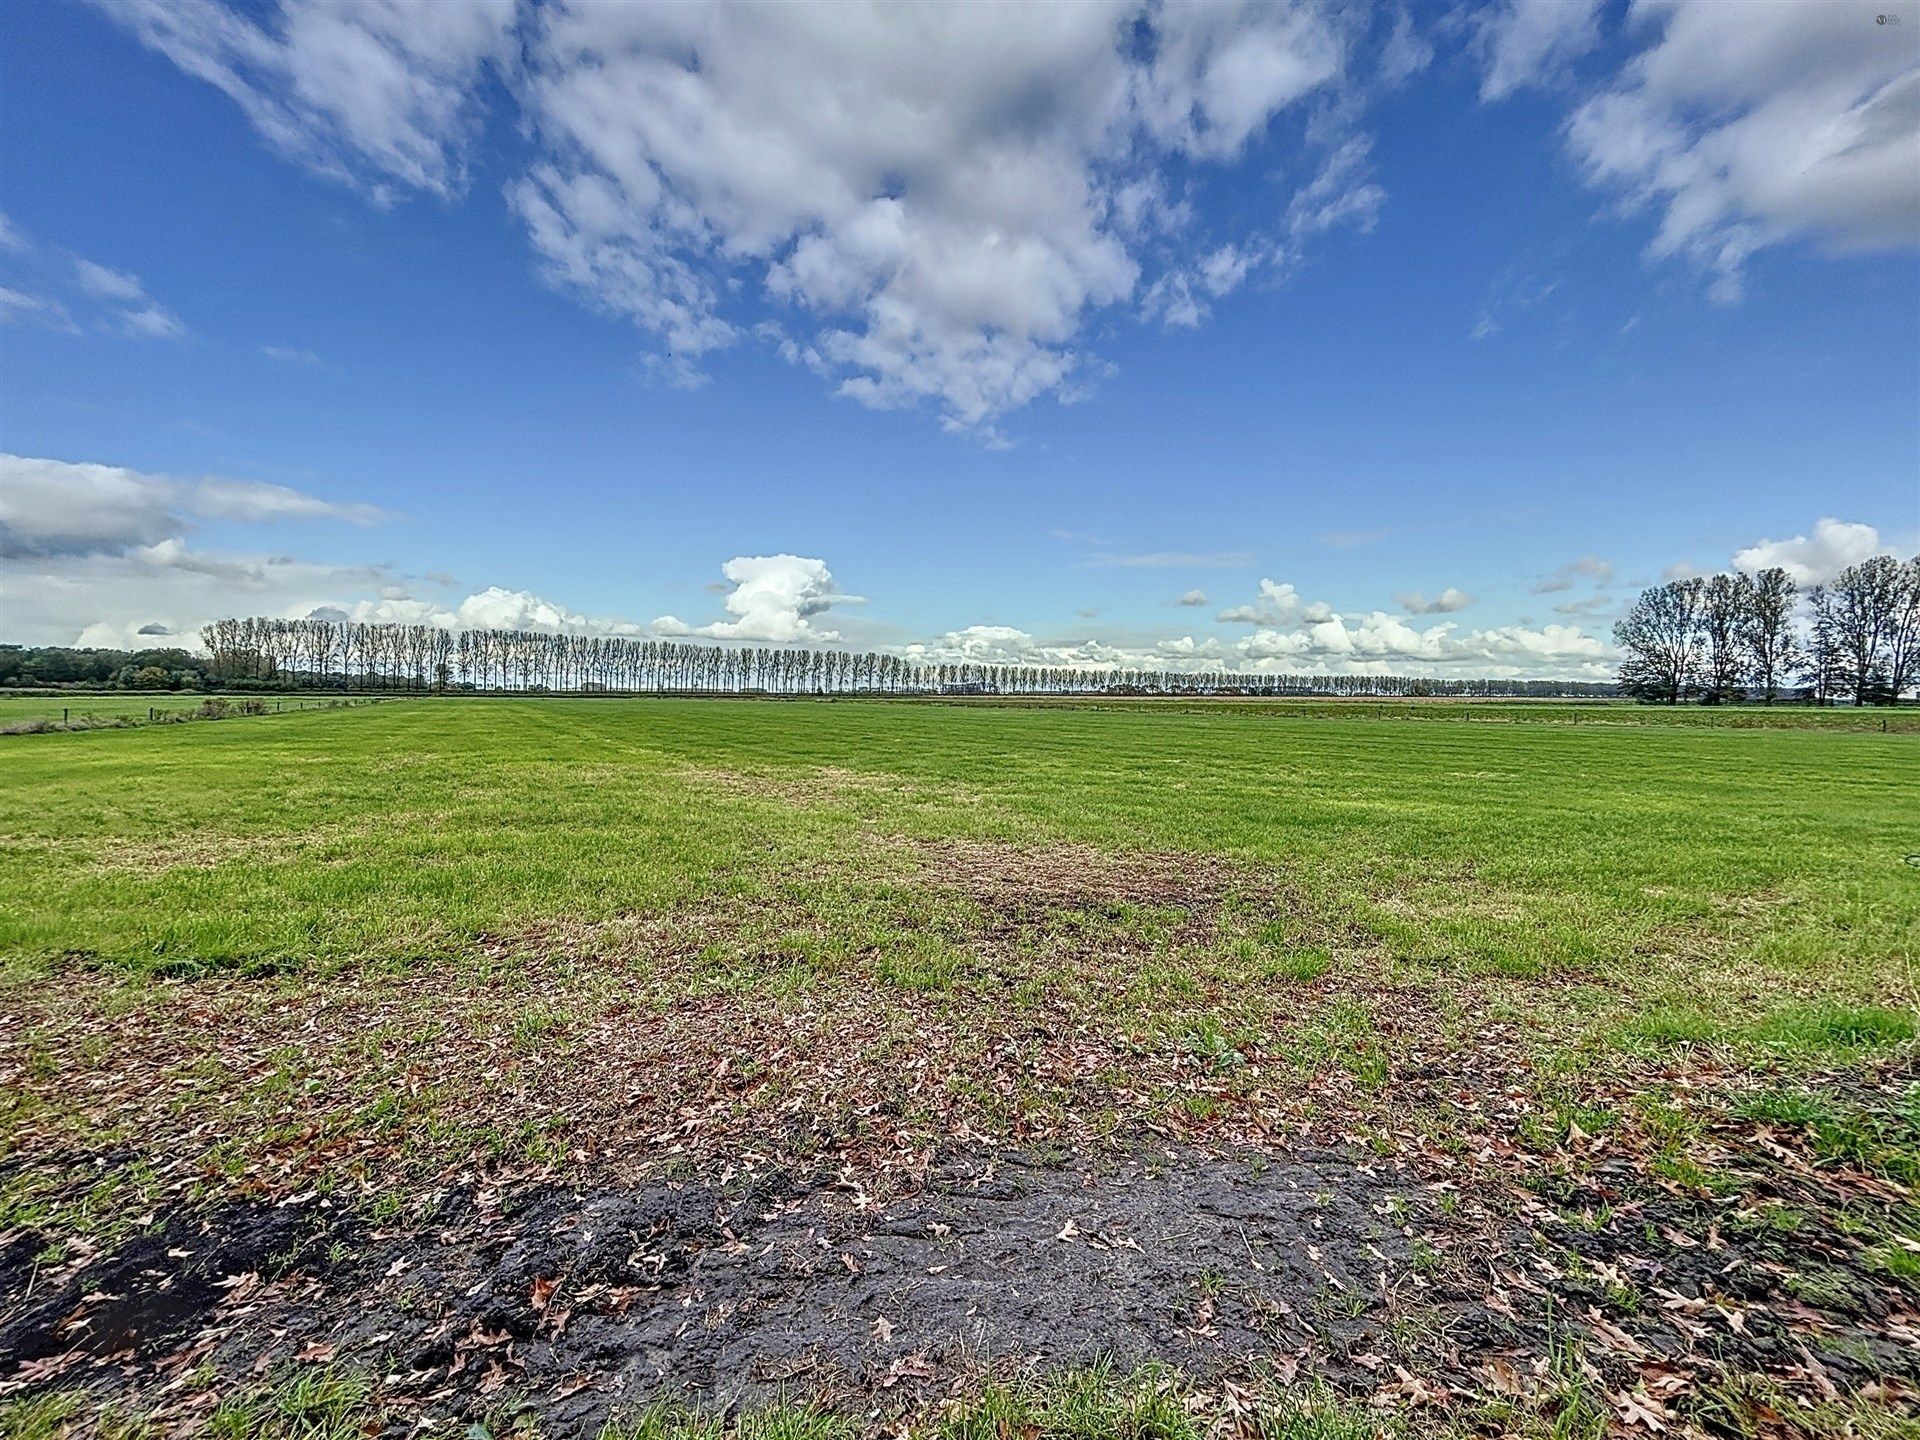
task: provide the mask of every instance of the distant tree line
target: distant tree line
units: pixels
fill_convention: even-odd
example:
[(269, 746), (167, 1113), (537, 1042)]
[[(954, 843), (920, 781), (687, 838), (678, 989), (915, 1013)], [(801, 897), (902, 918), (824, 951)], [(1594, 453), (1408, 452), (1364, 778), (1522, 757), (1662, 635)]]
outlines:
[(1920, 556), (1903, 562), (1881, 555), (1842, 570), (1832, 581), (1802, 591), (1783, 569), (1685, 578), (1646, 590), (1613, 630), (1624, 655), (1617, 678), (1621, 692), (1654, 704), (1774, 702), (1784, 695), (1814, 703), (1893, 704), (1920, 679)]
[(1614, 693), (1611, 684), (1578, 681), (1298, 675), (918, 661), (891, 654), (798, 647), (728, 646), (681, 641), (492, 629), (452, 631), (431, 625), (360, 623), (322, 619), (288, 620), (256, 617), (216, 621), (202, 629), (210, 676), (221, 685), (312, 690), (391, 690), (436, 692), (809, 694), (1180, 694), (1605, 697)]
[(0, 685), (143, 690), (195, 690), (203, 687), (209, 660), (180, 648), (169, 647), (130, 651), (106, 648), (0, 646)]

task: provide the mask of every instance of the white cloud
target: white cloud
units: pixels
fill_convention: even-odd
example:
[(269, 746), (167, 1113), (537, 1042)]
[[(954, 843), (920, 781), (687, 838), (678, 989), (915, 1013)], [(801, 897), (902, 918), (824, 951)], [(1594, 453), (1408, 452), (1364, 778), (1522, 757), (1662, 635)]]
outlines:
[(1392, 27), (1381, 51), (1378, 70), (1380, 80), (1384, 85), (1393, 86), (1428, 68), (1434, 58), (1435, 52), (1432, 43), (1418, 33), (1407, 9), (1396, 11)]
[[(507, 192), (549, 277), (660, 339), (647, 373), (672, 385), (697, 384), (700, 358), (777, 319), (776, 352), (869, 407), (934, 406), (947, 426), (998, 440), (994, 419), (1045, 394), (1071, 401), (1101, 369), (1082, 351), (1081, 332), (1092, 313), (1134, 302), (1183, 324), (1281, 252), (1272, 238), (1200, 236), (1184, 190), (1264, 140), (1284, 112), (1351, 115), (1348, 56), (1362, 22), (1333, 0), (1225, 0), (1207, 5), (1121, 0), (1001, 8), (988, 24), (967, 4), (554, 3), (280, 0), (263, 14), (216, 0), (95, 0), (148, 44), (230, 96), (280, 151), (387, 199), (404, 189), (457, 193), (489, 64), (505, 75), (535, 153)], [(1366, 144), (1341, 122), (1308, 127), (1302, 160), (1329, 155), (1286, 213), (1291, 242), (1341, 223), (1370, 224), (1384, 193), (1365, 176)]]
[(824, 560), (782, 554), (770, 556), (737, 557), (726, 562), (721, 571), (732, 586), (723, 604), (734, 619), (693, 627), (669, 615), (654, 621), (656, 633), (783, 644), (835, 642), (840, 634), (820, 627), (813, 622), (835, 605), (863, 604), (861, 598), (840, 593)]
[(128, 333), (151, 338), (178, 339), (185, 335), (184, 327), (177, 318), (147, 295), (138, 277), (74, 256), (73, 267), (78, 284), (84, 292), (102, 303), (116, 325)]
[(448, 629), (485, 629), (639, 637), (650, 633), (645, 625), (610, 617), (591, 617), (528, 591), (492, 586), (474, 592), (450, 606), (441, 601), (414, 596), (402, 585), (390, 585), (378, 596), (323, 607), (341, 618), (361, 623), (393, 623), (426, 624)]
[(1314, 180), (1294, 195), (1288, 206), (1286, 219), (1288, 236), (1296, 244), (1343, 224), (1350, 224), (1363, 232), (1371, 231), (1386, 197), (1384, 189), (1367, 178), (1372, 142), (1369, 136), (1355, 135), (1342, 142), (1327, 158)]
[(63, 333), (75, 334), (80, 331), (65, 306), (56, 300), (8, 287), (0, 287), (0, 322), (32, 322)]
[(120, 327), (128, 333), (138, 336), (162, 339), (179, 339), (185, 335), (185, 328), (178, 319), (163, 307), (155, 303), (149, 302), (143, 305), (123, 311), (119, 317)]
[(1592, 50), (1599, 43), (1599, 0), (1500, 0), (1477, 15), (1475, 42), (1485, 65), (1480, 94), (1484, 101), (1500, 100), (1521, 88), (1553, 83), (1571, 62)]
[(333, 502), (284, 486), (260, 481), (236, 481), (211, 477), (201, 480), (184, 493), (184, 502), (190, 513), (205, 517), (256, 523), (285, 519), (335, 519), (366, 527), (392, 517), (386, 511), (369, 504), (353, 502)]
[(319, 356), (309, 349), (269, 345), (264, 345), (260, 347), (262, 355), (279, 362), (307, 366), (318, 366), (322, 364)]
[(1461, 633), (1450, 620), (1419, 628), (1382, 611), (1350, 616), (1335, 614), (1285, 630), (1260, 630), (1240, 643), (1249, 659), (1341, 665), (1346, 668), (1395, 668), (1463, 673), (1600, 674), (1609, 651), (1602, 641), (1573, 626), (1554, 624), (1535, 629), (1515, 625)]
[(387, 518), (385, 512), (366, 504), (334, 502), (280, 485), (209, 477), (192, 483), (113, 466), (0, 454), (0, 556), (15, 558), (127, 553), (135, 548), (177, 543), (197, 517), (255, 523), (284, 519), (334, 519), (365, 526)]
[(740, 328), (720, 313), (731, 281), (757, 275), (764, 297), (805, 333), (781, 353), (837, 381), (840, 394), (879, 408), (934, 402), (953, 428), (979, 427), (1043, 394), (1070, 395), (1084, 359), (1074, 342), (1086, 314), (1133, 297), (1146, 259), (1128, 243), (1151, 211), (1162, 159), (1233, 160), (1281, 111), (1333, 83), (1345, 60), (1336, 24), (1309, 5), (1154, 7), (1108, 1), (1001, 11), (987, 27), (968, 6), (554, 6), (542, 14), (532, 46), (527, 106), (552, 156), (512, 193), (554, 275), (660, 335), (675, 356), (694, 357), (732, 340)]
[(1431, 599), (1418, 592), (1402, 592), (1395, 595), (1395, 601), (1410, 614), (1434, 614), (1455, 613), (1465, 609), (1474, 602), (1474, 597), (1455, 587), (1447, 587)]
[(1559, 567), (1554, 571), (1535, 582), (1530, 588), (1530, 593), (1537, 594), (1559, 593), (1571, 589), (1578, 580), (1583, 578), (1591, 581), (1596, 586), (1604, 586), (1611, 581), (1614, 571), (1612, 563), (1597, 556), (1586, 555)]
[[(5, 216), (0, 214), (0, 249), (19, 254), (34, 290), (23, 289), (17, 275), (13, 285), (0, 289), (0, 321), (28, 322), (71, 335), (82, 331), (74, 316), (78, 312), (96, 328), (146, 338), (181, 339), (187, 332), (178, 318), (148, 295), (138, 277), (78, 256), (42, 250)], [(66, 301), (55, 297), (64, 291)]]
[(1487, 298), (1469, 334), (1473, 340), (1483, 340), (1501, 331), (1508, 319), (1517, 319), (1543, 305), (1562, 288), (1558, 279), (1544, 281), (1510, 267), (1490, 284)]
[(516, 0), (282, 0), (255, 19), (215, 0), (94, 0), (103, 10), (186, 72), (224, 91), (275, 149), (320, 172), (359, 186), (384, 203), (394, 197), (396, 185), (450, 196), (464, 184), (463, 148), (479, 121), (473, 94), (487, 62), (507, 55)]
[(1553, 607), (1554, 613), (1569, 616), (1588, 616), (1608, 610), (1616, 603), (1613, 596), (1605, 593), (1599, 593), (1576, 600), (1563, 602)]
[(1660, 223), (1647, 251), (1655, 259), (1683, 256), (1712, 277), (1716, 299), (1738, 298), (1745, 262), (1756, 250), (1802, 237), (1839, 251), (1893, 248), (1920, 242), (1920, 6), (1906, 0), (1871, 6), (1820, 0), (1782, 0), (1731, 9), (1715, 0), (1640, 0), (1631, 17), (1651, 40), (1608, 86), (1576, 109), (1568, 128), (1569, 145), (1591, 185), (1617, 193), (1626, 210), (1656, 212)]
[[(1610, 653), (1604, 642), (1571, 625), (1551, 624), (1538, 628), (1518, 624), (1463, 632), (1453, 620), (1418, 626), (1387, 612), (1340, 613), (1323, 601), (1307, 602), (1293, 585), (1263, 579), (1255, 603), (1221, 612), (1220, 621), (1255, 624), (1258, 628), (1232, 645), (1232, 653), (1251, 668), (1319, 672), (1518, 675), (1602, 677)], [(1454, 612), (1472, 603), (1472, 597), (1450, 587), (1431, 601), (1410, 594), (1396, 597), (1407, 609), (1424, 614)]]
[(1234, 607), (1222, 611), (1216, 618), (1222, 622), (1272, 626), (1289, 620), (1301, 610), (1303, 600), (1292, 583), (1279, 583), (1263, 578), (1259, 585), (1257, 599), (1253, 604)]
[(1751, 573), (1775, 566), (1785, 569), (1798, 584), (1807, 585), (1827, 582), (1844, 569), (1879, 554), (1892, 553), (1873, 526), (1825, 517), (1817, 521), (1811, 536), (1801, 534), (1786, 540), (1763, 540), (1734, 554), (1734, 568)]
[(171, 538), (125, 551), (58, 556), (32, 556), (9, 562), (8, 639), (21, 643), (98, 645), (140, 649), (152, 644), (153, 625), (191, 641), (207, 620), (237, 613), (303, 615), (345, 593), (382, 588), (396, 578), (384, 567), (327, 564), (280, 555), (208, 553)]
[[(414, 594), (408, 579), (384, 565), (335, 564), (285, 555), (203, 550), (186, 538), (200, 519), (254, 525), (293, 520), (335, 520), (365, 527), (390, 517), (371, 505), (330, 501), (286, 486), (213, 477), (190, 482), (113, 466), (0, 455), (0, 555), (7, 559), (7, 639), (22, 643), (145, 647), (157, 635), (172, 634), (197, 647), (197, 630), (210, 619), (240, 613), (300, 617), (320, 611), (360, 621), (399, 621), (457, 627), (557, 630), (641, 636), (647, 628), (627, 621), (591, 618), (527, 592), (491, 586), (454, 604)], [(426, 578), (437, 588), (448, 582), (443, 576)]]
[[(298, 617), (318, 614), (357, 621), (798, 645), (838, 644), (847, 638), (821, 620), (834, 608), (864, 603), (840, 591), (824, 560), (787, 554), (737, 557), (723, 565), (725, 619), (696, 626), (665, 615), (650, 626), (614, 617), (594, 617), (527, 590), (491, 585), (453, 601), (449, 576), (408, 577), (385, 565), (336, 564), (286, 555), (202, 550), (187, 539), (194, 521), (217, 518), (240, 526), (306, 518), (372, 523), (382, 512), (274, 485), (220, 480), (181, 481), (118, 467), (0, 456), (0, 543), (9, 559), (8, 638), (25, 643), (81, 643), (137, 648), (169, 633), (190, 644), (207, 620), (236, 613)], [(914, 660), (1158, 670), (1218, 667), (1242, 671), (1599, 676), (1609, 657), (1603, 643), (1571, 625), (1513, 625), (1462, 632), (1452, 620), (1421, 626), (1385, 612), (1342, 613), (1282, 582), (1263, 579), (1252, 603), (1221, 614), (1254, 627), (1252, 632), (1209, 636), (1134, 634), (1048, 638), (1005, 624), (969, 625), (894, 651)], [(1424, 606), (1429, 613), (1458, 606), (1467, 598), (1451, 588)], [(1200, 607), (1208, 598), (1196, 588), (1174, 603)]]
[(127, 302), (139, 301), (145, 298), (141, 282), (134, 276), (114, 270), (79, 257), (74, 257), (74, 267), (77, 279), (84, 290), (99, 298)]

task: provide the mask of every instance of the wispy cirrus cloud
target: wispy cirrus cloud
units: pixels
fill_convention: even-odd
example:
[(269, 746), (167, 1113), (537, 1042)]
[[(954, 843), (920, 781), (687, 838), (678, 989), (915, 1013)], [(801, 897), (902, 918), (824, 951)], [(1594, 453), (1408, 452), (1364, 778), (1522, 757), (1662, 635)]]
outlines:
[(1083, 557), (1078, 563), (1081, 568), (1104, 569), (1214, 569), (1226, 570), (1250, 568), (1256, 561), (1252, 552), (1240, 551), (1195, 552), (1191, 551), (1156, 551), (1140, 553), (1097, 552)]
[(138, 277), (68, 252), (40, 244), (7, 217), (0, 214), (0, 249), (16, 258), (8, 262), (9, 285), (0, 288), (0, 321), (33, 324), (72, 335), (89, 328), (142, 338), (176, 340), (186, 336), (185, 326), (172, 312), (151, 297)]

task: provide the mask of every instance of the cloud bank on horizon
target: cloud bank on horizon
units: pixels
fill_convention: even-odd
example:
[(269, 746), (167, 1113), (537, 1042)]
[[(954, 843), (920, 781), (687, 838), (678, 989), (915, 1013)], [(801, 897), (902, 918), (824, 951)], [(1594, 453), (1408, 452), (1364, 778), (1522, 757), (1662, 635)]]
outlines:
[[(1606, 678), (1615, 659), (1608, 641), (1568, 622), (1467, 627), (1452, 619), (1409, 619), (1454, 614), (1474, 605), (1474, 596), (1450, 585), (1431, 598), (1403, 591), (1394, 600), (1406, 613), (1346, 610), (1303, 596), (1293, 584), (1262, 577), (1248, 601), (1219, 610), (1209, 631), (1122, 640), (1037, 634), (1014, 625), (972, 624), (920, 639), (853, 638), (825, 622), (831, 610), (868, 604), (840, 589), (825, 559), (790, 554), (731, 557), (722, 566), (725, 618), (694, 624), (666, 614), (649, 623), (582, 613), (534, 593), (491, 585), (454, 599), (449, 577), (412, 576), (385, 566), (333, 566), (269, 553), (200, 550), (191, 537), (201, 523), (217, 520), (244, 527), (320, 521), (372, 527), (396, 518), (372, 505), (331, 500), (285, 486), (209, 477), (188, 481), (110, 466), (0, 454), (0, 551), (11, 576), (39, 598), (35, 617), (12, 641), (142, 649), (166, 635), (194, 647), (201, 624), (235, 613), (680, 639), (776, 646), (858, 644), (918, 659), (1047, 666)], [(1727, 562), (1746, 571), (1781, 565), (1801, 584), (1815, 584), (1872, 555), (1894, 552), (1872, 526), (1823, 517), (1805, 534), (1743, 546)], [(1585, 555), (1533, 583), (1535, 592), (1558, 593), (1583, 576), (1612, 608), (1627, 596), (1612, 592), (1613, 566)], [(1205, 593), (1191, 589), (1173, 603), (1183, 608), (1204, 606)]]
[[(931, 406), (947, 427), (999, 442), (998, 420), (1042, 396), (1072, 401), (1100, 376), (1086, 331), (1103, 312), (1190, 328), (1242, 285), (1282, 277), (1332, 231), (1370, 229), (1391, 197), (1373, 173), (1367, 105), (1456, 49), (1481, 68), (1481, 104), (1544, 91), (1566, 107), (1564, 148), (1590, 187), (1628, 223), (1651, 223), (1650, 260), (1686, 262), (1723, 301), (1738, 298), (1753, 254), (1791, 241), (1856, 252), (1920, 241), (1920, 16), (1863, 44), (1855, 6), (1807, 0), (1742, 7), (1736, 24), (1717, 0), (1638, 0), (1622, 13), (1595, 0), (1502, 1), (1429, 19), (1397, 5), (1107, 0), (1001, 9), (985, 27), (962, 5), (589, 4), (582, 0), (386, 0), (354, 6), (287, 0), (263, 9), (209, 0), (93, 0), (103, 12), (188, 74), (225, 92), (274, 150), (387, 206), (417, 195), (457, 201), (491, 106), (510, 109), (530, 141), (505, 191), (549, 280), (654, 337), (648, 368), (668, 384), (703, 384), (702, 357), (753, 339), (867, 407)], [(1208, 223), (1196, 200), (1256, 144), (1276, 147), (1268, 202), (1236, 230)], [(134, 289), (129, 324), (165, 325)], [(44, 297), (20, 293), (0, 303), (29, 310)]]

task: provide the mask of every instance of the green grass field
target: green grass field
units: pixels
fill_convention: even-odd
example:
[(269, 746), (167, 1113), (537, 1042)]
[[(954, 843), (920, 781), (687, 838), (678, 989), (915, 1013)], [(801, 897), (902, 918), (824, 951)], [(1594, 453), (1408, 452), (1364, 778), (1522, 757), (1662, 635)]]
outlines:
[(1920, 788), (1920, 758), (1904, 737), (1779, 731), (1551, 729), (1158, 711), (681, 702), (417, 702), (345, 714), (286, 715), (212, 727), (15, 739), (7, 751), (6, 913), (0, 941), (16, 956), (84, 953), (134, 969), (421, 959), (546, 921), (594, 922), (718, 892), (834, 903), (890, 877), (861, 871), (871, 835), (1218, 856), (1285, 883), (1303, 920), (1357, 926), (1379, 957), (1464, 971), (1610, 973), (1643, 957), (1656, 937), (1730, 943), (1778, 973), (1822, 973), (1848, 991), (1886, 989), (1901, 980), (1920, 877), (1903, 857), (1918, 846), (1907, 803)]
[[(53, 1247), (114, 1241), (133, 1219), (234, 1194), (349, 1193), (401, 1215), (426, 1177), (497, 1166), (627, 1185), (760, 1171), (842, 1173), (884, 1196), (957, 1137), (1086, 1155), (1152, 1138), (1240, 1152), (1295, 1139), (1456, 1166), (1472, 1155), (1568, 1177), (1629, 1154), (1656, 1191), (1719, 1204), (1747, 1194), (1729, 1135), (1762, 1117), (1810, 1158), (1897, 1187), (1920, 1183), (1920, 1111), (1911, 1088), (1920, 945), (1920, 739), (1830, 724), (1834, 712), (1783, 711), (1774, 723), (1588, 723), (1591, 707), (1372, 706), (1188, 703), (1038, 705), (428, 699), (220, 723), (0, 738), (0, 934), (6, 1019), (0, 1235), (25, 1227)], [(1849, 1220), (1861, 1256), (1920, 1254), (1920, 1223), (1900, 1204)]]

